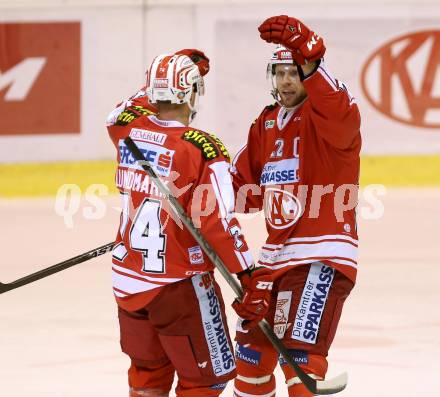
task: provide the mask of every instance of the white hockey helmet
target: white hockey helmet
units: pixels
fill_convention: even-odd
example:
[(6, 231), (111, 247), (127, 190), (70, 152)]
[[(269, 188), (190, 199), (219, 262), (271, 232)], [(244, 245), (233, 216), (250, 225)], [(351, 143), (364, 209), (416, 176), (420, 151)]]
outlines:
[(275, 73), (275, 66), (278, 64), (296, 65), (293, 59), (292, 51), (285, 47), (278, 44), (270, 59), (267, 68), (266, 75), (271, 84), (271, 94), (274, 98), (278, 104), (282, 105), (280, 96), (278, 90), (276, 86)]
[[(154, 104), (160, 101), (168, 101), (174, 104), (182, 104), (187, 103), (191, 111), (191, 121), (194, 117), (197, 110), (198, 95), (204, 95), (204, 82), (199, 69), (189, 57), (185, 55), (167, 54), (161, 54), (154, 59), (147, 73), (147, 78), (146, 91), (149, 101)], [(193, 106), (190, 101), (193, 92), (195, 92), (196, 98)]]

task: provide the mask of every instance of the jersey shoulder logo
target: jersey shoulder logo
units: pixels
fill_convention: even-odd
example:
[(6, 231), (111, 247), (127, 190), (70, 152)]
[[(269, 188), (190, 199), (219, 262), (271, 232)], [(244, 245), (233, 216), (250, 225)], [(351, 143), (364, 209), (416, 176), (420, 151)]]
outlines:
[(136, 106), (132, 106), (131, 108), (143, 115), (145, 116), (151, 115), (155, 115), (156, 113), (147, 108), (143, 107), (144, 106), (134, 105)]
[(116, 125), (122, 126), (126, 126), (127, 125), (140, 116), (141, 115), (137, 113), (128, 108), (121, 112), (117, 118), (115, 124)]
[(266, 120), (265, 123), (265, 127), (266, 131), (268, 129), (272, 129), (275, 125), (275, 120), (273, 119), (269, 120)]
[(125, 126), (129, 124), (134, 120), (142, 116), (154, 115), (155, 113), (148, 109), (141, 106), (132, 106), (127, 108), (121, 112), (116, 120), (115, 125), (124, 126)]
[(214, 140), (214, 141), (217, 145), (220, 150), (220, 151), (224, 157), (228, 159), (228, 161), (230, 161), (230, 157), (229, 153), (227, 149), (220, 139), (212, 133), (208, 135)]
[(208, 134), (202, 131), (196, 130), (188, 130), (180, 137), (184, 140), (189, 142), (201, 150), (203, 158), (206, 160), (212, 160), (222, 155), (229, 161), (230, 157), (228, 152), (226, 148), (220, 140), (213, 134)]

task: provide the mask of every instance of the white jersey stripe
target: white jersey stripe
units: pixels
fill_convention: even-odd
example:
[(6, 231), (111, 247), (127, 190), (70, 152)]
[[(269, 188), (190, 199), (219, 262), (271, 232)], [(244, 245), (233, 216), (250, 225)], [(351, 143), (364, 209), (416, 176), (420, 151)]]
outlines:
[(323, 60), (321, 60), (321, 62), (318, 68), (318, 71), (333, 89), (334, 91), (338, 91), (338, 87), (334, 78), (333, 78), (325, 65)]
[(120, 297), (125, 297), (129, 295), (127, 292), (121, 290), (114, 287), (113, 286), (113, 290), (115, 294), (116, 295)]
[(120, 272), (118, 273), (123, 273), (128, 276), (133, 276), (149, 281), (156, 283), (167, 284), (180, 281), (184, 279), (182, 278), (168, 278), (154, 277), (146, 276), (131, 270), (130, 269), (113, 264), (113, 270)]
[[(332, 234), (334, 235), (324, 235), (307, 237), (291, 238), (286, 240), (286, 242), (290, 243), (303, 242), (313, 242), (323, 240), (344, 240), (348, 241), (357, 246), (358, 242), (358, 240), (353, 238), (349, 236), (337, 234)], [(264, 248), (276, 248), (281, 247), (286, 244), (285, 243), (281, 244), (264, 244)]]
[(230, 170), (233, 174), (236, 170), (235, 168), (236, 162), (237, 162), (239, 157), (242, 153), (247, 147), (247, 143), (246, 142), (239, 150), (234, 157), (234, 159), (232, 161), (231, 168), (230, 166)]
[(310, 244), (298, 243), (288, 244), (277, 250), (272, 250), (262, 249), (260, 255), (260, 260), (265, 263), (269, 264), (273, 263), (284, 262), (290, 260), (300, 260), (311, 257), (319, 257), (324, 258), (329, 257), (342, 259), (356, 263), (357, 261), (357, 248), (347, 241), (323, 241)]
[(242, 254), (244, 259), (246, 263), (246, 267), (251, 267), (253, 264), (254, 263), (254, 259), (252, 254), (250, 250), (246, 250), (248, 251), (242, 252)]
[(258, 263), (260, 265), (273, 270), (277, 270), (285, 267), (313, 263), (319, 261), (325, 261), (327, 260), (337, 264), (352, 267), (356, 269), (358, 267), (356, 263), (350, 262), (343, 259), (329, 257), (323, 258), (319, 258), (313, 257), (315, 258), (305, 258), (301, 260), (296, 260), (292, 259), (285, 262), (270, 264), (265, 263), (260, 260)]
[(316, 246), (323, 243), (347, 244), (357, 249), (358, 245), (351, 242), (347, 240), (346, 241), (342, 241), (337, 239), (321, 239), (323, 240), (315, 241), (308, 241), (306, 240), (302, 242), (288, 242), (288, 240), (287, 239), (285, 244), (274, 246), (276, 245), (267, 244), (262, 247), (262, 250), (274, 252), (279, 250), (287, 246), (296, 246), (301, 245)]
[(246, 393), (240, 391), (236, 388), (234, 388), (234, 395), (240, 397), (271, 397), (275, 395), (276, 391), (276, 389), (275, 389), (268, 393), (264, 394), (257, 394), (259, 395)]
[(123, 262), (125, 258), (128, 254), (127, 249), (126, 249), (124, 244), (123, 243), (119, 243), (121, 244), (116, 245), (113, 250), (112, 255), (113, 258), (121, 262)]
[(214, 188), (217, 199), (219, 203), (223, 203), (224, 209), (221, 210), (222, 217), (229, 221), (229, 220), (234, 209), (235, 198), (232, 179), (229, 170), (229, 165), (226, 161), (222, 161), (211, 164), (209, 167), (213, 172), (210, 177)]
[(116, 295), (118, 297), (123, 298), (128, 296), (127, 294), (119, 292), (118, 290), (114, 289), (114, 295)]
[(245, 263), (243, 258), (240, 252), (239, 252), (235, 250), (234, 251), (234, 252), (240, 264), (242, 269), (243, 269), (247, 268), (245, 267)]
[(113, 270), (112, 275), (113, 287), (119, 290), (125, 291), (129, 294), (133, 294), (148, 291), (162, 286), (159, 284), (155, 284), (135, 278), (128, 276), (123, 275)]
[(220, 214), (222, 220), (226, 218), (227, 212), (226, 206), (221, 195), (217, 180), (215, 174), (211, 174), (210, 177), (214, 192), (219, 206)]
[(252, 256), (249, 250), (245, 252), (241, 252), (237, 250), (234, 250), (234, 252), (243, 270), (245, 270), (252, 266), (253, 260)]

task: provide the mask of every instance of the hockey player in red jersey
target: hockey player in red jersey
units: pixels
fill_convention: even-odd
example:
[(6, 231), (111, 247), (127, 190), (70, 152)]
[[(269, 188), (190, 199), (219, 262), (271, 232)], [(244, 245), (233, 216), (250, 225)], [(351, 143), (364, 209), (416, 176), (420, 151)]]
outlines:
[[(360, 117), (357, 105), (344, 84), (330, 74), (323, 61), (325, 50), (323, 39), (309, 29), (299, 20), (285, 16), (268, 18), (259, 28), (261, 37), (268, 42), (279, 44), (268, 65), (268, 77), (272, 83), (272, 93), (277, 103), (266, 107), (250, 128), (247, 144), (237, 154), (232, 164), (232, 170), (237, 198), (236, 211), (250, 212), (264, 209), (268, 236), (260, 254), (258, 264), (272, 270), (274, 278), (270, 307), (266, 317), (300, 366), (315, 379), (324, 379), (327, 369), (327, 354), (335, 334), (343, 305), (354, 284), (356, 278), (358, 241), (355, 216), (359, 170), (360, 132)], [(290, 397), (307, 397), (312, 395), (305, 387), (295, 373), (279, 356), (259, 330), (242, 330), (238, 327), (236, 339), (237, 377), (235, 381), (234, 395), (238, 397), (275, 396), (276, 388), (273, 372), (279, 360), (285, 376)]]
[[(180, 54), (162, 54), (155, 58), (147, 74), (146, 93), (157, 114), (141, 114), (116, 128), (110, 123), (109, 134), (117, 150), (118, 167), (116, 173), (116, 184), (122, 197), (122, 211), (113, 256), (112, 274), (114, 294), (118, 303), (122, 350), (132, 359), (128, 374), (130, 397), (157, 397), (168, 396), (176, 371), (178, 378), (176, 393), (179, 397), (219, 396), (227, 382), (235, 376), (235, 362), (226, 322), (224, 305), (220, 291), (213, 275), (213, 265), (192, 236), (184, 227), (154, 183), (136, 162), (124, 142), (125, 137), (130, 136), (158, 175), (162, 178), (209, 243), (217, 252), (230, 271), (244, 280), (245, 298), (237, 308), (250, 324), (261, 319), (267, 311), (270, 294), (269, 290), (257, 290), (256, 283), (261, 280), (271, 287), (271, 274), (267, 269), (255, 270), (252, 258), (233, 212), (234, 196), (231, 177), (229, 173), (229, 155), (220, 140), (211, 134), (188, 127), (196, 113), (197, 99), (204, 91), (203, 79), (198, 68), (187, 55)], [(128, 103), (118, 109), (122, 113), (131, 107)], [(121, 120), (114, 111), (109, 120)]]

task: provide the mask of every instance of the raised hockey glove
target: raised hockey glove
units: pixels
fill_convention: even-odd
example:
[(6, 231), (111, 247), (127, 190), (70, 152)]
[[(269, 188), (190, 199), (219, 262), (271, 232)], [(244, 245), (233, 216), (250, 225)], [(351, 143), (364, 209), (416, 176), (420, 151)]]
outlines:
[(201, 75), (204, 76), (208, 73), (210, 68), (209, 63), (209, 59), (202, 51), (195, 49), (183, 49), (177, 52), (176, 51), (176, 55), (185, 55), (191, 58), (191, 59), (198, 67)]
[(264, 268), (258, 268), (252, 271), (246, 271), (238, 274), (243, 290), (243, 297), (240, 303), (237, 298), (233, 303), (232, 306), (238, 315), (243, 319), (242, 328), (246, 330), (250, 329), (258, 325), (258, 322), (264, 318), (268, 311), (273, 283), (272, 274), (271, 270)]
[(264, 40), (271, 43), (281, 44), (292, 51), (294, 60), (297, 64), (304, 65), (305, 63), (315, 61), (323, 57), (326, 50), (323, 39), (318, 35), (312, 31), (298, 19), (284, 15), (267, 18), (259, 27), (260, 37)]

